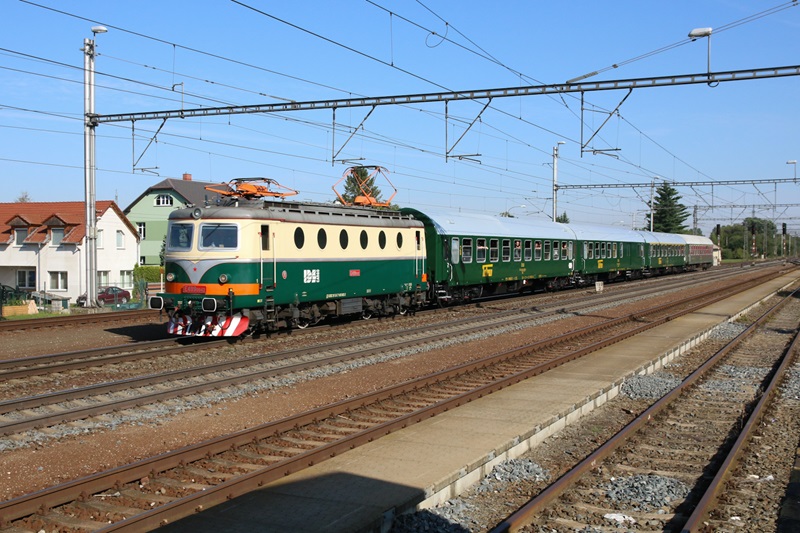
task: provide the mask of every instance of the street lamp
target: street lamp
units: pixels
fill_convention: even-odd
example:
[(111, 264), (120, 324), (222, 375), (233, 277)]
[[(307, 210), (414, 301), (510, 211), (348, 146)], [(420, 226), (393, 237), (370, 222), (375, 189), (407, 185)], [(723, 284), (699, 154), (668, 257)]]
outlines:
[(710, 38), (713, 30), (709, 27), (705, 28), (696, 28), (690, 31), (688, 37), (693, 41), (699, 38), (706, 37), (707, 39), (707, 72), (709, 75), (709, 85), (711, 84), (710, 79)]
[(797, 160), (790, 160), (785, 163), (794, 166), (794, 179), (796, 182), (796, 174), (797, 164)]
[(84, 54), (84, 108), (85, 112), (84, 123), (84, 166), (85, 188), (86, 242), (86, 307), (95, 307), (97, 295), (97, 251), (96, 246), (97, 230), (96, 226), (95, 155), (94, 92), (94, 60), (96, 55), (94, 38), (99, 33), (104, 33), (108, 30), (103, 26), (93, 26), (91, 30), (93, 34), (93, 39), (85, 38), (82, 50)]
[(556, 146), (554, 146), (553, 151), (553, 193), (552, 195), (553, 199), (552, 220), (556, 222), (557, 214), (557, 210), (558, 168), (559, 146), (566, 143), (564, 141), (558, 141)]

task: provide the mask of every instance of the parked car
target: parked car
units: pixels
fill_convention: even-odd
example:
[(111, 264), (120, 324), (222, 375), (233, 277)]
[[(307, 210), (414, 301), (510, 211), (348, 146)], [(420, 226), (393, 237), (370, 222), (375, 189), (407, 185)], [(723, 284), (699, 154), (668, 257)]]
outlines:
[[(102, 306), (106, 304), (126, 304), (131, 298), (129, 291), (115, 286), (99, 288), (97, 297), (98, 305)], [(86, 306), (86, 294), (79, 296), (76, 301), (77, 305), (82, 307)]]

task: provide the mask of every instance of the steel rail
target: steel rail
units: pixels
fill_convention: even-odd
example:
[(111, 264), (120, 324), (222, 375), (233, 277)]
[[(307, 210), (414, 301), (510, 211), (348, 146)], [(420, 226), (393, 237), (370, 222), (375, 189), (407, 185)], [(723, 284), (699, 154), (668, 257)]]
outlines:
[[(189, 337), (172, 337), (167, 339), (148, 341), (105, 347), (4, 360), (0, 360), (0, 379), (10, 380), (56, 372), (79, 369), (97, 365), (131, 361), (160, 355), (159, 351), (149, 352), (143, 351), (164, 346), (174, 347), (169, 354), (187, 351), (196, 348), (204, 349), (238, 341), (234, 338), (220, 339)], [(597, 300), (601, 302), (613, 298), (601, 293), (581, 296), (580, 303), (562, 303), (546, 304), (530, 308), (540, 313), (540, 317), (548, 316), (548, 309), (559, 309), (562, 313), (581, 308)], [(695, 285), (697, 281), (682, 279), (663, 287), (633, 287), (628, 290), (623, 290), (622, 295), (627, 298), (654, 293), (678, 290), (686, 286)], [(704, 284), (739, 275), (730, 269), (718, 271), (715, 275), (702, 274)], [(475, 303), (480, 306), (491, 300), (480, 300)], [(523, 310), (519, 309), (507, 311), (509, 315)], [(310, 330), (301, 330), (297, 333), (303, 334)], [(420, 311), (419, 315), (431, 311)], [(618, 298), (621, 294), (615, 294), (614, 298)], [(189, 346), (179, 346), (185, 342)], [(373, 336), (365, 339), (372, 340)]]
[(799, 290), (795, 290), (762, 314), (757, 320), (728, 343), (686, 378), (680, 384), (643, 412), (605, 443), (570, 470), (490, 531), (490, 533), (498, 533), (515, 532), (530, 524), (534, 517), (542, 513), (545, 508), (572, 486), (585, 474), (598, 466), (637, 432), (652, 421), (656, 416), (667, 408), (679, 397), (696, 384), (731, 352), (750, 336), (777, 311), (798, 294)]
[[(339, 402), (285, 419), (269, 423), (161, 455), (73, 481), (5, 502), (0, 503), (0, 525), (16, 519), (49, 509), (113, 487), (119, 488), (123, 484), (194, 461), (206, 458), (284, 431), (293, 430), (331, 416), (337, 416), (371, 403), (378, 403), (472, 371), (486, 369), (488, 360), (479, 360), (397, 385), (386, 389)], [(688, 313), (701, 309), (710, 304), (706, 301), (650, 323), (640, 324), (636, 329), (560, 357), (557, 361), (541, 363), (522, 371), (426, 407), (420, 410), (302, 454), (259, 471), (236, 478), (187, 497), (103, 528), (104, 531), (127, 530), (139, 531), (156, 527), (177, 518), (245, 493), (266, 483), (297, 471), (389, 433), (547, 371), (557, 366)], [(550, 339), (488, 358), (500, 362), (529, 353), (554, 340)], [(727, 294), (714, 297), (711, 303), (731, 296)], [(743, 290), (737, 287), (733, 293)]]
[[(0, 434), (7, 435), (44, 426), (78, 420), (127, 408), (139, 406), (169, 399), (278, 376), (370, 356), (375, 353), (407, 346), (408, 340), (401, 340), (388, 347), (384, 345), (372, 347), (353, 353), (333, 356), (273, 369), (255, 371), (235, 376), (194, 384), (177, 385), (168, 389), (76, 408), (61, 412), (44, 414), (10, 421), (0, 424)], [(0, 414), (50, 405), (71, 400), (148, 386), (154, 386), (173, 381), (207, 375), (301, 356), (311, 351), (318, 353), (320, 346), (273, 354), (265, 354), (243, 359), (104, 383), (0, 402)], [(675, 303), (667, 303), (624, 317), (614, 319), (579, 330), (575, 334), (585, 335), (674, 307)], [(325, 349), (332, 350), (343, 347), (396, 338), (396, 333), (390, 332), (365, 338), (340, 341)], [(415, 341), (419, 343), (429, 343), (449, 338), (462, 332), (445, 331), (439, 334), (433, 333)], [(736, 286), (736, 292), (740, 292), (778, 273), (768, 273)], [(462, 325), (472, 326), (476, 321), (474, 317), (444, 323), (440, 328), (450, 328)], [(683, 303), (701, 300), (718, 293), (718, 289), (695, 294)], [(488, 318), (494, 321), (518, 311), (512, 310)], [(542, 318), (527, 316), (516, 321), (527, 321)], [(511, 322), (507, 321), (498, 323), (493, 327), (505, 327)], [(480, 317), (477, 321), (485, 321), (487, 317)], [(718, 295), (714, 301), (726, 297)]]
[(704, 531), (708, 529), (704, 523), (709, 517), (728, 481), (741, 461), (745, 449), (761, 426), (762, 421), (767, 413), (767, 409), (778, 392), (778, 387), (797, 358), (797, 353), (800, 346), (800, 335), (796, 332), (793, 341), (786, 350), (778, 368), (774, 369), (768, 384), (750, 415), (741, 432), (716, 474), (692, 513), (684, 524), (682, 531), (687, 533)]
[(116, 311), (55, 317), (35, 318), (15, 320), (4, 320), (0, 321), (0, 332), (9, 331), (17, 331), (58, 326), (77, 325), (89, 323), (109, 322), (133, 319), (141, 319), (152, 318), (158, 316), (159, 311), (149, 310), (136, 310), (132, 311)]

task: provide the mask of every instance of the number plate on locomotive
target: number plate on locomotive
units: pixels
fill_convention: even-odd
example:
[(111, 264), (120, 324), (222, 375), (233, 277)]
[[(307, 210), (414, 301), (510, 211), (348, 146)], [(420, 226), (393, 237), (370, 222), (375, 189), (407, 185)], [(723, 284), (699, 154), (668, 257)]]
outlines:
[(206, 286), (186, 285), (181, 288), (181, 293), (188, 294), (206, 294)]

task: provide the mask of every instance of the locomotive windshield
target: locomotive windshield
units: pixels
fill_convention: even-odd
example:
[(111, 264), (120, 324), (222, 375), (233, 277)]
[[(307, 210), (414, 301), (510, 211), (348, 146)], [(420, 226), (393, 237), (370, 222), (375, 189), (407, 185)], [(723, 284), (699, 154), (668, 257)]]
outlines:
[(186, 251), (191, 249), (193, 236), (193, 225), (188, 223), (174, 223), (170, 225), (168, 238), (167, 249), (171, 251)]
[(223, 248), (234, 249), (238, 247), (238, 229), (236, 225), (232, 224), (202, 224), (200, 231), (200, 249), (219, 248)]

